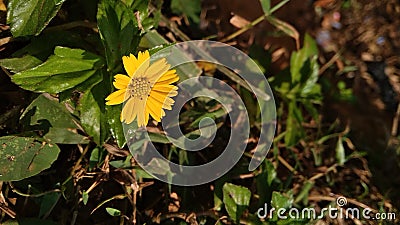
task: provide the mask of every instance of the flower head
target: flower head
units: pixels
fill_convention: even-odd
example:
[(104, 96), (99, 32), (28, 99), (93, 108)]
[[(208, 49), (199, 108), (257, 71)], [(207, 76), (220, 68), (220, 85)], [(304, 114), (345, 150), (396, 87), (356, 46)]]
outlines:
[(125, 70), (128, 75), (120, 74), (115, 75), (113, 85), (118, 90), (110, 94), (106, 99), (106, 105), (116, 105), (125, 102), (124, 106), (121, 113), (121, 122), (124, 122), (128, 124), (132, 123), (135, 118), (137, 118), (137, 123), (139, 127), (148, 125), (149, 117), (150, 116), (159, 123), (165, 115), (164, 109), (171, 110), (174, 103), (173, 97), (177, 95), (177, 87), (171, 84), (179, 80), (179, 78), (175, 70), (169, 70), (170, 66), (167, 62), (165, 58), (160, 59), (150, 65), (150, 56), (148, 51), (143, 52), (139, 52), (137, 59), (134, 55), (124, 56), (122, 58)]

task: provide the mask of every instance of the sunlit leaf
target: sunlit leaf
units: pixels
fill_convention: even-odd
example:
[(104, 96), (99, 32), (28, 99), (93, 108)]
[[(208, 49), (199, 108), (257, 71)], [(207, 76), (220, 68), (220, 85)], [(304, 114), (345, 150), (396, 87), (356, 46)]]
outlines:
[(109, 215), (114, 216), (119, 216), (121, 215), (121, 211), (117, 209), (113, 208), (107, 207), (106, 210)]
[(50, 167), (52, 163), (56, 160), (60, 151), (57, 145), (44, 142), (42, 142), (34, 138), (11, 136), (0, 137), (0, 177), (0, 181), (14, 181), (23, 179), (35, 175), (44, 170)]
[(339, 138), (336, 145), (336, 158), (338, 165), (343, 166), (346, 160), (345, 150), (343, 144), (342, 138)]
[(42, 95), (40, 95), (29, 105), (21, 116), (21, 122), (26, 128), (28, 130), (36, 132), (44, 137), (48, 141), (54, 143), (69, 144), (88, 143), (88, 139), (77, 132), (80, 128), (78, 122), (63, 105)]
[(116, 67), (121, 64), (121, 60), (122, 56), (128, 55), (131, 53), (135, 53), (141, 37), (140, 32), (141, 34), (134, 12), (134, 8), (120, 1), (108, 0), (101, 0), (98, 8), (97, 19), (99, 31), (105, 50), (106, 60), (107, 58), (107, 64), (109, 71), (115, 71)]
[(10, 24), (11, 30), (14, 37), (32, 35), (37, 35), (45, 28), (52, 18), (56, 15), (62, 4), (66, 0), (54, 0), (50, 1), (46, 0), (10, 0), (8, 2), (7, 23)]
[(241, 216), (245, 209), (249, 206), (251, 194), (250, 190), (248, 188), (236, 185), (229, 183), (225, 183), (223, 187), (223, 200), (225, 207), (226, 210), (231, 218), (237, 223), (239, 222)]
[(27, 90), (38, 92), (59, 93), (76, 86), (94, 75), (98, 69), (102, 67), (103, 63), (102, 59), (98, 56), (81, 49), (72, 49), (64, 47), (56, 47), (54, 51), (54, 55), (50, 56), (48, 60), (39, 66), (20, 72), (12, 76), (12, 81)]
[(101, 145), (106, 138), (108, 132), (106, 127), (107, 123), (105, 107), (105, 100), (104, 100), (106, 96), (104, 90), (105, 90), (103, 82), (96, 85), (84, 93), (82, 98), (80, 102), (81, 122), (84, 129), (93, 139), (96, 144)]

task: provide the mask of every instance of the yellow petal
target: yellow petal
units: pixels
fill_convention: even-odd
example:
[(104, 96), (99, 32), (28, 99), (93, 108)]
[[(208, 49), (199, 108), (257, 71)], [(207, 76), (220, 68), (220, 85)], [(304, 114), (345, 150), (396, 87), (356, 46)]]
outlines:
[(147, 77), (145, 76), (145, 72), (149, 67), (150, 59), (146, 59), (148, 60), (145, 60), (145, 62), (141, 63), (138, 67), (133, 75), (133, 77), (137, 78), (140, 77)]
[(146, 103), (146, 107), (147, 111), (151, 114), (152, 118), (159, 122), (161, 121), (161, 117), (162, 103), (161, 103), (157, 101), (152, 98), (148, 98)]
[(123, 63), (125, 70), (129, 76), (130, 77), (132, 77), (137, 68), (137, 60), (135, 56), (131, 54), (129, 55), (131, 56), (124, 56), (122, 57)]
[(161, 85), (157, 83), (153, 86), (153, 90), (156, 91), (166, 93), (170, 93), (172, 91), (176, 92), (179, 89), (175, 86), (171, 85)]
[[(128, 76), (122, 74), (118, 74), (114, 76), (114, 82), (118, 83), (118, 85), (122, 85), (126, 86), (124, 88), (126, 88), (130, 82), (131, 80), (132, 79)], [(121, 89), (122, 89), (122, 88), (118, 88)]]
[(170, 67), (170, 65), (166, 62), (165, 58), (163, 58), (150, 65), (150, 66), (146, 71), (145, 73), (147, 78), (152, 82), (153, 82), (157, 81), (159, 77), (160, 77), (167, 72)]
[(137, 66), (138, 68), (141, 64), (145, 63), (144, 67), (148, 68), (150, 63), (150, 57), (149, 50), (148, 52), (147, 50), (143, 52), (139, 51), (138, 54), (138, 59), (137, 64), (138, 62)]
[(145, 123), (147, 126), (149, 119), (149, 113), (146, 107), (145, 108), (145, 114), (144, 112), (145, 119)]
[(105, 100), (107, 101), (106, 104), (107, 105), (114, 105), (121, 104), (125, 99), (125, 95), (126, 89), (120, 89), (122, 90), (118, 90), (112, 93), (108, 96), (107, 96)]
[(179, 77), (177, 76), (164, 80), (160, 81), (160, 80), (155, 83), (161, 85), (169, 84), (173, 83), (179, 80)]
[(125, 122), (126, 124), (130, 124), (135, 119), (136, 115), (136, 110), (135, 112), (136, 104), (135, 98), (130, 98), (126, 103), (123, 108), (121, 114), (121, 122)]
[(161, 107), (165, 109), (171, 110), (172, 109), (171, 105), (173, 104), (168, 104), (167, 102), (163, 102), (159, 101), (150, 95), (148, 98), (148, 101), (150, 98), (150, 100), (155, 102), (155, 104), (160, 105), (157, 107)]
[(176, 75), (176, 70), (170, 70), (166, 72), (165, 72), (162, 76), (158, 78), (157, 82), (160, 82), (171, 79), (178, 77), (179, 78), (177, 74)]
[(146, 126), (148, 121), (145, 121), (145, 105), (146, 99), (138, 99), (137, 97), (138, 101), (136, 103), (137, 117), (137, 121), (138, 127)]
[(175, 101), (171, 98), (167, 97), (167, 94), (166, 93), (158, 92), (153, 90), (150, 92), (150, 96), (154, 98), (158, 101), (164, 104), (168, 104), (170, 105), (174, 104)]

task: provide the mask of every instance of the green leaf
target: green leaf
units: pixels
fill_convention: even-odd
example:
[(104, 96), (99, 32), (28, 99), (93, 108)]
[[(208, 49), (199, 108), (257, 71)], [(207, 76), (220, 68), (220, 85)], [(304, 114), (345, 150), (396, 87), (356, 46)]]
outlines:
[(184, 14), (191, 19), (194, 23), (198, 24), (200, 21), (201, 1), (199, 0), (172, 0), (171, 2), (171, 6), (172, 12), (177, 14), (179, 15)]
[(317, 61), (317, 55), (316, 55), (311, 58), (312, 59), (307, 60), (300, 72), (301, 72), (301, 81), (302, 85), (301, 92), (301, 96), (306, 96), (310, 93), (312, 93), (315, 86), (318, 85), (317, 83), (319, 76), (319, 65)]
[(106, 138), (108, 131), (107, 133), (106, 123), (107, 125), (105, 110), (105, 94), (104, 90), (105, 90), (103, 82), (96, 85), (92, 88), (88, 90), (84, 93), (82, 98), (80, 102), (81, 103), (79, 108), (81, 113), (80, 114), (81, 122), (84, 129), (86, 133), (93, 137), (93, 141), (98, 145), (102, 145), (102, 144)]
[[(105, 0), (101, 0), (98, 7), (97, 19), (99, 31), (104, 47), (109, 71), (114, 71), (118, 65), (120, 65), (122, 56), (128, 55), (132, 53), (136, 52), (141, 36), (134, 12), (135, 10), (134, 6), (138, 7), (140, 4), (127, 5), (121, 1)], [(146, 8), (146, 14), (147, 12), (147, 6)]]
[(64, 47), (56, 47), (54, 51), (54, 55), (49, 57), (47, 61), (40, 65), (31, 69), (18, 73), (12, 76), (12, 81), (27, 90), (38, 92), (58, 93), (74, 87), (83, 82), (95, 74), (97, 69), (101, 68), (103, 64), (102, 59), (98, 56), (80, 49), (72, 49)]
[(299, 44), (299, 40), (300, 36), (298, 32), (293, 26), (288, 23), (273, 16), (270, 15), (266, 17), (267, 20), (278, 29), (285, 33), (287, 35), (293, 38), (296, 42), (296, 46), (300, 45)]
[(271, 195), (271, 190), (272, 182), (276, 179), (277, 173), (274, 166), (271, 161), (267, 160), (264, 160), (264, 162), (262, 165), (262, 171), (261, 173), (257, 175), (256, 180), (257, 189), (257, 193), (259, 196), (259, 206), (264, 205), (265, 202), (270, 199)]
[(270, 15), (271, 4), (271, 0), (260, 0), (260, 1), (264, 14), (268, 15), (269, 13)]
[(343, 144), (342, 138), (339, 138), (337, 142), (336, 149), (336, 159), (338, 163), (338, 165), (343, 166), (346, 160), (345, 154), (345, 150)]
[(286, 121), (286, 126), (285, 143), (287, 147), (293, 146), (294, 145), (303, 137), (304, 133), (303, 129), (302, 128), (301, 123), (303, 120), (301, 111), (298, 107), (296, 101), (292, 100), (288, 105), (288, 117)]
[(85, 206), (87, 204), (89, 197), (89, 196), (88, 192), (84, 191), (82, 193), (82, 200)]
[[(93, 35), (89, 36), (87, 41), (79, 34), (70, 31), (64, 30), (58, 30), (54, 31), (43, 33), (30, 39), (30, 43), (18, 50), (11, 55), (14, 57), (22, 57), (26, 55), (31, 55), (43, 61), (45, 61), (54, 51), (57, 46), (68, 46), (71, 48), (78, 48), (87, 50), (91, 49), (92, 52), (96, 52), (98, 48), (102, 46), (99, 37), (98, 40)], [(100, 42), (98, 45), (97, 42)]]
[(49, 193), (43, 196), (40, 207), (39, 216), (41, 218), (46, 218), (53, 210), (55, 206), (59, 200), (61, 196), (61, 193), (55, 192), (51, 192), (53, 193)]
[(272, 207), (276, 208), (274, 209), (278, 209), (282, 208), (287, 209), (291, 207), (293, 203), (293, 197), (291, 196), (284, 195), (278, 192), (274, 191), (272, 194), (272, 198), (271, 203)]
[(303, 204), (307, 205), (309, 193), (311, 189), (312, 189), (314, 185), (314, 181), (306, 181), (302, 189), (294, 201), (296, 203), (302, 200), (303, 200)]
[(60, 151), (57, 145), (41, 142), (34, 138), (11, 136), (0, 137), (0, 177), (0, 181), (16, 181), (33, 176), (50, 167), (52, 163), (56, 160)]
[(225, 205), (225, 208), (229, 215), (231, 219), (233, 219), (237, 224), (239, 221), (241, 216), (245, 209), (249, 206), (251, 194), (250, 190), (248, 188), (236, 185), (229, 183), (225, 183), (223, 186), (223, 201)]
[(11, 31), (14, 37), (24, 36), (31, 35), (38, 35), (48, 24), (51, 20), (57, 13), (61, 7), (62, 3), (66, 0), (27, 0), (9, 0), (7, 10), (7, 22), (10, 26)]
[(25, 56), (18, 58), (14, 58), (0, 59), (0, 66), (4, 67), (14, 73), (17, 73), (25, 70), (30, 69), (37, 66), (41, 64), (42, 62), (41, 60), (33, 56), (29, 55), (25, 55)]
[(21, 116), (21, 123), (27, 126), (27, 130), (30, 130), (38, 132), (43, 135), (46, 140), (53, 143), (68, 144), (88, 143), (87, 138), (77, 133), (77, 130), (80, 129), (79, 124), (75, 119), (65, 107), (65, 106), (53, 100), (51, 100), (44, 95), (40, 95), (29, 105)]
[(124, 133), (122, 124), (120, 120), (120, 115), (122, 111), (122, 103), (121, 105), (113, 106), (106, 106), (106, 116), (111, 134), (116, 141), (119, 147), (121, 148), (125, 145), (126, 141)]
[(117, 209), (113, 208), (107, 207), (106, 210), (109, 215), (114, 216), (119, 216), (121, 215), (121, 211)]
[[(313, 38), (307, 34), (306, 33), (304, 41), (303, 48), (296, 52), (293, 52), (291, 56), (290, 63), (290, 69), (292, 81), (293, 85), (301, 81), (302, 80), (307, 80), (309, 76), (306, 76), (307, 79), (304, 79), (304, 74), (303, 77), (301, 71), (303, 70), (303, 74), (305, 69), (303, 69), (303, 67), (306, 61), (314, 57), (318, 54), (318, 49), (315, 40), (311, 39)], [(309, 69), (310, 68), (310, 64), (308, 64)]]
[(82, 83), (81, 83), (74, 87), (66, 90), (60, 93), (59, 94), (59, 101), (62, 102), (70, 100), (75, 97), (77, 93), (86, 92), (102, 81), (104, 81), (103, 78), (104, 70), (98, 70), (100, 71), (96, 71), (95, 74), (94, 74)]
[[(148, 48), (152, 48), (162, 46), (168, 47), (169, 46), (169, 42), (160, 35), (157, 31), (153, 30), (144, 35), (140, 44), (140, 46), (145, 46)], [(182, 65), (179, 65), (176, 69), (181, 81), (191, 78), (199, 76), (202, 72), (202, 70), (198, 67), (196, 63), (192, 62), (188, 63), (186, 63)], [(183, 53), (176, 52), (176, 54), (174, 60), (178, 61), (187, 61), (187, 56)], [(169, 62), (172, 63), (174, 62)]]
[(97, 146), (92, 150), (89, 161), (89, 169), (91, 170), (97, 167), (99, 167), (104, 160), (105, 156), (107, 153), (107, 152), (104, 148)]

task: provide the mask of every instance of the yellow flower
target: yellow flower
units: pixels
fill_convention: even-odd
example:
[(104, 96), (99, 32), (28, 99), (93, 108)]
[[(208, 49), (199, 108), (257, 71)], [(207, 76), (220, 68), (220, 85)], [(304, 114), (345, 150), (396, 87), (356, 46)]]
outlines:
[(113, 85), (118, 90), (110, 94), (106, 99), (107, 100), (106, 105), (117, 105), (126, 102), (121, 113), (121, 121), (130, 124), (136, 118), (139, 127), (148, 125), (149, 115), (159, 123), (165, 114), (164, 108), (165, 109), (171, 110), (174, 103), (173, 97), (177, 95), (177, 87), (171, 84), (179, 80), (179, 78), (175, 70), (169, 70), (170, 66), (167, 62), (165, 58), (160, 59), (150, 65), (150, 56), (148, 51), (143, 52), (139, 52), (137, 58), (133, 55), (122, 57), (124, 67), (128, 75), (119, 74), (115, 75)]

